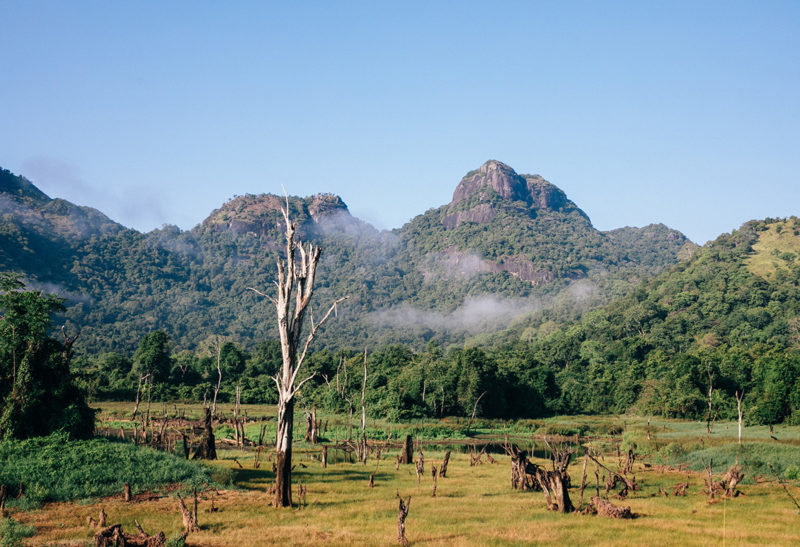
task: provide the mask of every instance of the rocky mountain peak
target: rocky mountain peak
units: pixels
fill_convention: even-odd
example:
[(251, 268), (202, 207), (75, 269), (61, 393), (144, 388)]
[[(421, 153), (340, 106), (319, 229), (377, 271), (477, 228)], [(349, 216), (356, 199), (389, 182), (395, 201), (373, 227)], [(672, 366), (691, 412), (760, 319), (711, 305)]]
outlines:
[(563, 191), (538, 175), (519, 175), (510, 166), (495, 160), (489, 160), (476, 170), (471, 171), (464, 176), (454, 192), (452, 201), (447, 207), (448, 214), (442, 220), (443, 224), (450, 229), (466, 221), (481, 223), (488, 222), (496, 216), (499, 208), (504, 209), (516, 202), (528, 207), (527, 214), (535, 214), (534, 211), (543, 209), (553, 211), (576, 211), (585, 216), (567, 197)]
[(452, 203), (454, 204), (479, 192), (491, 188), (502, 198), (514, 201), (519, 200), (525, 201), (528, 194), (526, 181), (509, 166), (496, 160), (489, 160), (476, 170), (467, 173), (454, 191)]

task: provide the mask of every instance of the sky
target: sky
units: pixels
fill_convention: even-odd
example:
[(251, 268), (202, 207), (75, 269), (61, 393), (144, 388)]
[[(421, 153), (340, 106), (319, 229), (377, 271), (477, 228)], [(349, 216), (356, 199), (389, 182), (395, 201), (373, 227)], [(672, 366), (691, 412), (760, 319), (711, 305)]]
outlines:
[(636, 2), (347, 2), (119, 2), (0, 0), (0, 166), (27, 177), (49, 195), (98, 208), (120, 223), (145, 232), (171, 223), (188, 230), (233, 196), (251, 193), (340, 194), (354, 215), (384, 229), (397, 228), (416, 215), (449, 202), (461, 176), (490, 159), (502, 160), (520, 173), (539, 174), (562, 189), (602, 230), (662, 222), (701, 244), (754, 218), (800, 216), (800, 1)]

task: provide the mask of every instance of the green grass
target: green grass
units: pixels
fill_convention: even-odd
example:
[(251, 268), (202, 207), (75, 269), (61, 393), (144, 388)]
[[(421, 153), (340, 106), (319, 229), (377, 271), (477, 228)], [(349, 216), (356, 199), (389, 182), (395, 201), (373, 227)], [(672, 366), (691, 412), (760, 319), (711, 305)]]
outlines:
[(22, 525), (11, 518), (0, 518), (0, 547), (15, 547), (23, 545), (23, 538), (29, 538), (33, 536), (36, 531), (35, 527)]
[(11, 493), (16, 496), (19, 483), (23, 484), (24, 497), (19, 500), (10, 500), (11, 505), (16, 502), (34, 505), (46, 501), (63, 501), (121, 494), (125, 482), (129, 483), (134, 494), (174, 483), (182, 483), (188, 486), (213, 483), (212, 469), (188, 461), (172, 454), (126, 443), (116, 442), (101, 438), (82, 441), (72, 441), (64, 434), (55, 433), (50, 436), (21, 441), (7, 440), (0, 442), (0, 484), (10, 485)]
[(766, 231), (760, 233), (758, 242), (753, 246), (754, 254), (747, 259), (747, 268), (754, 274), (766, 279), (772, 278), (778, 270), (787, 270), (789, 264), (795, 263), (800, 257), (800, 238), (795, 233), (798, 227), (795, 220), (787, 220), (770, 226)]
[[(735, 423), (717, 423), (711, 436), (705, 434), (705, 423), (627, 416), (565, 416), (539, 420), (475, 420), (468, 440), (464, 435), (467, 419), (422, 420), (404, 423), (368, 419), (368, 437), (383, 440), (391, 433), (395, 442), (407, 433), (425, 441), (426, 473), (419, 486), (412, 465), (395, 468), (397, 446), (383, 450), (380, 461), (372, 455), (367, 465), (347, 462), (340, 450), (328, 450), (328, 468), (319, 467), (320, 447), (300, 441), (295, 444), (293, 482), (308, 487), (307, 507), (288, 510), (271, 507), (268, 491), (275, 479), (272, 472), (274, 417), (268, 422), (267, 447), (261, 454), (261, 467), (254, 468), (254, 448), (235, 449), (220, 443), (217, 460), (205, 466), (166, 454), (103, 439), (67, 445), (58, 437), (13, 444), (15, 453), (0, 443), (0, 462), (14, 462), (16, 476), (25, 472), (49, 487), (54, 499), (75, 499), (79, 501), (42, 504), (39, 508), (9, 507), (16, 522), (36, 528), (36, 535), (25, 544), (72, 544), (89, 541), (94, 531), (84, 525), (87, 516), (96, 517), (101, 508), (126, 530), (134, 530), (136, 520), (151, 534), (162, 530), (170, 538), (179, 533), (182, 525), (174, 496), (167, 490), (142, 503), (126, 503), (118, 496), (90, 501), (84, 498), (104, 495), (97, 483), (109, 483), (107, 493), (119, 494), (125, 479), (134, 486), (136, 477), (159, 477), (148, 465), (164, 470), (173, 463), (195, 471), (181, 478), (174, 474), (169, 482), (200, 483), (224, 475), (234, 487), (205, 489), (200, 494), (200, 531), (189, 536), (190, 545), (304, 544), (371, 545), (393, 543), (396, 535), (397, 493), (414, 496), (406, 528), (411, 543), (433, 545), (605, 544), (664, 545), (752, 544), (797, 545), (800, 517), (786, 494), (774, 483), (751, 482), (739, 488), (747, 495), (710, 505), (702, 490), (702, 475), (651, 465), (669, 461), (700, 469), (692, 462), (713, 458), (716, 477), (739, 458), (749, 479), (761, 473), (771, 462), (790, 482), (787, 487), (797, 497), (800, 491), (793, 477), (800, 427), (777, 427), (774, 433), (781, 441), (770, 440), (767, 428), (745, 428), (745, 447), (737, 448)], [(580, 514), (562, 515), (547, 511), (542, 493), (513, 491), (509, 485), (509, 457), (492, 451), (496, 463), (470, 466), (465, 444), (502, 441), (506, 433), (543, 465), (543, 435), (581, 436), (580, 443), (590, 443), (603, 450), (605, 465), (616, 466), (616, 446), (634, 444), (639, 455), (634, 473), (642, 489), (618, 504), (630, 505), (639, 518), (627, 523)], [(113, 422), (130, 430), (131, 403), (103, 403), (98, 425)], [(431, 495), (430, 465), (439, 465), (452, 440), (453, 450), (447, 478), (439, 480), (436, 498)], [(347, 438), (347, 417), (318, 412), (318, 417), (328, 424), (326, 439)], [(583, 459), (579, 453), (570, 467), (572, 500), (576, 503)], [(663, 497), (660, 492), (688, 479), (691, 484), (687, 497)], [(179, 405), (169, 410), (199, 419), (202, 405)], [(274, 416), (274, 407), (247, 406), (248, 416)], [(594, 494), (594, 465), (589, 462), (587, 498)], [(142, 457), (127, 464), (118, 456), (130, 449)], [(297, 412), (296, 439), (302, 439), (304, 424), (302, 412)], [(248, 438), (257, 438), (259, 423), (247, 425)], [(375, 488), (366, 486), (372, 472), (375, 476)], [(72, 452), (76, 456), (63, 459), (58, 452)], [(216, 427), (219, 438), (230, 428)], [(61, 481), (64, 486), (51, 486), (49, 481)], [(94, 473), (82, 468), (96, 464)], [(27, 463), (15, 463), (24, 454)], [(77, 488), (88, 479), (89, 488)], [(212, 500), (218, 512), (209, 512)]]
[(656, 457), (657, 462), (669, 465), (685, 465), (693, 471), (703, 471), (709, 463), (713, 462), (714, 472), (723, 472), (737, 463), (743, 470), (749, 479), (753, 479), (758, 476), (774, 480), (776, 474), (783, 478), (792, 480), (797, 479), (797, 472), (800, 468), (800, 451), (797, 447), (786, 445), (762, 443), (747, 443), (742, 445), (732, 444), (692, 449), (673, 443), (664, 448)]

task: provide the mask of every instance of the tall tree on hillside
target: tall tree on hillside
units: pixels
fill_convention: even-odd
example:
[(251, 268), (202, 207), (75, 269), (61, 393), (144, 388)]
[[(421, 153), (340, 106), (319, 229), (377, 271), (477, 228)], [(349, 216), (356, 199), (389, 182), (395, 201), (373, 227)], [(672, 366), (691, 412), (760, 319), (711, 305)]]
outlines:
[[(312, 378), (314, 374), (298, 380), (299, 374), (311, 343), (320, 328), (346, 297), (335, 300), (319, 322), (315, 323), (310, 306), (317, 267), (321, 252), (320, 246), (295, 240), (295, 226), (289, 216), (289, 204), (287, 195), (285, 208), (281, 209), (285, 224), (286, 256), (278, 261), (278, 279), (275, 283), (277, 289), (274, 297), (252, 288), (254, 292), (269, 299), (276, 307), (278, 327), (280, 337), (282, 360), (282, 370), (273, 378), (276, 384), (279, 398), (276, 446), (276, 461), (275, 506), (292, 507), (291, 482), (293, 427), (295, 396), (306, 382)], [(311, 324), (306, 331), (305, 341), (302, 339), (304, 323), (308, 309)]]

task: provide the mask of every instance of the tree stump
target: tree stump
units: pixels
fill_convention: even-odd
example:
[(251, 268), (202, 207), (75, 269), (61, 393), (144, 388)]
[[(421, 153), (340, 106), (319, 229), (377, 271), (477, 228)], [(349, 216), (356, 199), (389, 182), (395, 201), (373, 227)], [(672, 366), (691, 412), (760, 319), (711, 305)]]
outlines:
[(126, 502), (130, 502), (131, 500), (131, 491), (130, 484), (126, 482), (124, 485), (124, 501)]
[(322, 469), (327, 468), (327, 446), (323, 446), (322, 448), (321, 457), (321, 465)]
[(178, 492), (177, 497), (179, 504), (179, 508), (181, 512), (184, 529), (185, 533), (193, 532), (197, 530), (197, 527), (195, 519), (192, 514), (188, 509), (185, 504), (183, 499)]
[(164, 533), (160, 532), (154, 536), (150, 536), (145, 533), (137, 523), (138, 532), (136, 536), (123, 532), (121, 524), (114, 524), (97, 532), (94, 536), (95, 547), (114, 547), (118, 546), (135, 547), (161, 547), (165, 546), (167, 541)]
[(398, 543), (404, 547), (410, 545), (405, 535), (405, 522), (410, 506), (411, 497), (410, 495), (405, 503), (398, 493), (397, 498), (399, 499), (398, 516)]
[(446, 453), (439, 471), (439, 476), (443, 478), (446, 478), (446, 474), (451, 452), (449, 449)]
[(400, 464), (409, 464), (413, 463), (413, 443), (411, 435), (407, 435), (404, 441), (402, 451), (400, 457)]
[(216, 460), (216, 451), (215, 440), (212, 425), (211, 408), (205, 407), (204, 428), (204, 434), (199, 446), (192, 459), (197, 459)]
[(615, 506), (599, 497), (596, 496), (591, 498), (591, 503), (595, 508), (598, 515), (610, 518), (623, 519), (629, 519), (633, 518), (630, 507), (629, 506), (619, 507)]

